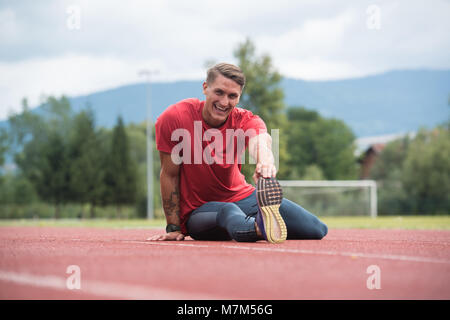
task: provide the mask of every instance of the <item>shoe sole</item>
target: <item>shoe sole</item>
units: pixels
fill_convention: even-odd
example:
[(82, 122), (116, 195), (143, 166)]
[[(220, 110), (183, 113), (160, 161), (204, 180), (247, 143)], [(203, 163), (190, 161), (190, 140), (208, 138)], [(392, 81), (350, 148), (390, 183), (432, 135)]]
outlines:
[(266, 233), (267, 240), (272, 243), (280, 243), (286, 240), (287, 236), (287, 229), (284, 221), (279, 212), (279, 208), (281, 204), (283, 196), (281, 187), (278, 181), (274, 178), (265, 179), (260, 177), (257, 184), (257, 196), (258, 204), (260, 208)]

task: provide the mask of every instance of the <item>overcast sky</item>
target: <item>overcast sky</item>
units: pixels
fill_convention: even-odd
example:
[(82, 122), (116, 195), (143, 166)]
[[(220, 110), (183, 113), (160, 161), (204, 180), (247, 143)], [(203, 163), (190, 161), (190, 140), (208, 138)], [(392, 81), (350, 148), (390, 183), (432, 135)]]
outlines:
[(237, 0), (219, 1), (182, 0), (172, 1), (156, 0), (136, 1), (110, 0), (70, 1), (0, 0), (0, 119), (5, 119), (9, 112), (19, 110), (21, 99), (26, 96), (33, 107), (46, 95), (78, 95), (142, 81), (137, 72), (143, 68), (155, 69), (160, 72), (152, 78), (156, 81), (168, 81), (189, 79), (203, 79), (205, 74), (205, 62), (209, 60), (235, 62), (232, 51), (249, 36), (255, 44), (258, 54), (266, 53), (272, 57), (275, 66), (284, 76), (309, 80), (341, 79), (375, 74), (394, 69), (450, 69), (450, 0), (423, 1), (376, 1), (354, 0), (348, 1), (310, 0), (297, 1), (293, 0), (262, 1)]

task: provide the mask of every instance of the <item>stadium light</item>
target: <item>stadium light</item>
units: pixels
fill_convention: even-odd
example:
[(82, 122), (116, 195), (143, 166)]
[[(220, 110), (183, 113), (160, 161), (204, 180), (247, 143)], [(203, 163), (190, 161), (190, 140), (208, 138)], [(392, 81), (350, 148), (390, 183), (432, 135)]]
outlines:
[(156, 70), (152, 70), (144, 69), (140, 71), (139, 70), (138, 75), (146, 78), (147, 86), (147, 117), (146, 126), (147, 148), (147, 219), (154, 219), (153, 194), (153, 159), (152, 134), (151, 101), (151, 76), (159, 72)]

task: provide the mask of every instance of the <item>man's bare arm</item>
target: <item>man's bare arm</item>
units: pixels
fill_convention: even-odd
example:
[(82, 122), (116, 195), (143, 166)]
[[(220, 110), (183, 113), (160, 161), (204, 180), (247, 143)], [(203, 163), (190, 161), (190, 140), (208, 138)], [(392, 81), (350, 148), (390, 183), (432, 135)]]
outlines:
[(163, 205), (164, 212), (166, 216), (167, 223), (170, 224), (180, 225), (180, 221), (179, 216), (180, 212), (179, 201), (180, 197), (179, 190), (179, 165), (175, 165), (172, 161), (170, 155), (166, 153), (160, 152), (161, 165), (160, 178), (160, 187)]
[(263, 133), (253, 137), (249, 141), (249, 153), (252, 158), (256, 160), (256, 165), (255, 172), (253, 177), (255, 184), (260, 177), (268, 178), (276, 176), (277, 170), (274, 164), (274, 158), (272, 150), (272, 141), (271, 136), (267, 133)]
[[(161, 169), (160, 174), (160, 188), (163, 206), (167, 224), (172, 224), (180, 227), (180, 207), (179, 203), (180, 201), (179, 180), (180, 166), (173, 163), (170, 154), (162, 152), (160, 152)], [(155, 236), (148, 239), (149, 240), (183, 240), (184, 236), (179, 230), (162, 235)]]

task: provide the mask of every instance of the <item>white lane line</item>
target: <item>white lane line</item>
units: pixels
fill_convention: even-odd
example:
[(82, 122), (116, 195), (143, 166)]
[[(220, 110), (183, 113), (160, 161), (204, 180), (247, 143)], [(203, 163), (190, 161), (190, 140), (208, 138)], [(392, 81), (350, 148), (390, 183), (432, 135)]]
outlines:
[(286, 253), (303, 254), (318, 255), (341, 256), (356, 258), (384, 259), (389, 260), (418, 262), (427, 263), (450, 264), (450, 260), (435, 258), (415, 256), (398, 255), (390, 254), (363, 253), (359, 252), (342, 252), (334, 251), (314, 250), (279, 248), (257, 247), (252, 247), (236, 245), (223, 245), (215, 246), (198, 244), (176, 243), (152, 241), (124, 240), (117, 240), (123, 242), (138, 243), (151, 245), (170, 246), (192, 247), (199, 248), (222, 248), (253, 251), (273, 252)]
[[(406, 261), (427, 263), (450, 264), (450, 260), (437, 258), (413, 256), (386, 254), (351, 252), (341, 252), (333, 251), (315, 250), (295, 249), (283, 248), (253, 247), (234, 245), (220, 245), (216, 246), (200, 244), (193, 244), (176, 242), (176, 243), (157, 241), (127, 240), (108, 240), (105, 242), (122, 242), (144, 244), (150, 245), (171, 246), (191, 247), (198, 248), (223, 248), (243, 250), (253, 251), (276, 252), (285, 253), (304, 254), (319, 255), (342, 256), (354, 258), (361, 258), (382, 259), (398, 261)], [(71, 241), (89, 241), (82, 239), (71, 239)]]
[(210, 299), (225, 299), (225, 297), (219, 297), (214, 295), (204, 294), (200, 294), (193, 292), (183, 292), (164, 289), (154, 288), (147, 286), (140, 286), (98, 281), (85, 280), (81, 277), (81, 289), (69, 290), (66, 285), (67, 278), (50, 275), (35, 275), (27, 273), (22, 273), (0, 270), (0, 281), (11, 282), (16, 284), (33, 286), (35, 287), (53, 289), (76, 293), (81, 295), (86, 294), (102, 297), (106, 297), (116, 299), (149, 300), (158, 299), (163, 300), (167, 299), (182, 300), (190, 300), (197, 299), (201, 300)]

